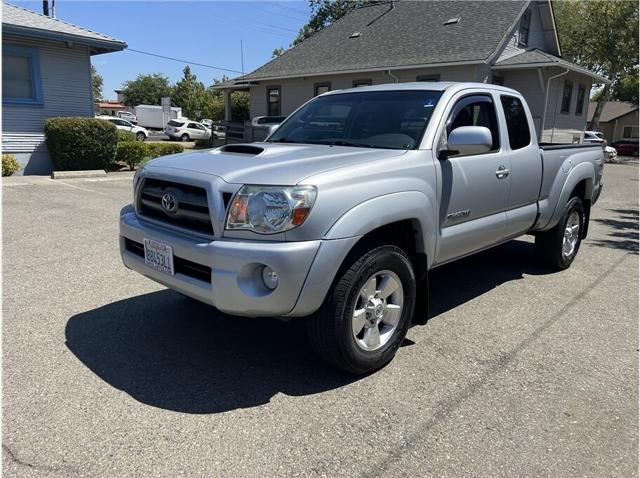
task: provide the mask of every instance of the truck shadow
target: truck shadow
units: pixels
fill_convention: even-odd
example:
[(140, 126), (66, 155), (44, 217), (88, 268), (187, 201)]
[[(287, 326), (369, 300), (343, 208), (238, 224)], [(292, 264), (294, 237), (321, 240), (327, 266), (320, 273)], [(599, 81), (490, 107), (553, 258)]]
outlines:
[(208, 306), (182, 296), (170, 290), (163, 290), (118, 301), (71, 317), (66, 326), (66, 345), (77, 358), (107, 383), (127, 393), (140, 402), (164, 409), (187, 413), (202, 414), (216, 413), (267, 404), (273, 396), (279, 393), (295, 396), (307, 395), (341, 387), (358, 379), (334, 370), (317, 359), (310, 351), (300, 327), (293, 323), (284, 323), (275, 319), (251, 319), (227, 316)]
[(525, 275), (540, 275), (554, 272), (540, 264), (536, 257), (533, 243), (522, 240), (514, 240), (470, 257), (437, 268), (431, 271), (429, 279), (430, 283), (430, 304), (429, 317), (433, 318), (459, 306), (485, 293), (506, 282), (522, 279)]
[[(294, 396), (308, 395), (338, 388), (354, 382), (359, 378), (340, 373), (318, 360), (308, 347), (300, 322), (285, 323), (272, 319), (250, 319), (227, 316), (208, 306), (183, 297), (169, 289), (118, 301), (71, 317), (66, 326), (66, 345), (77, 358), (106, 382), (141, 402), (156, 407), (186, 413), (207, 414), (263, 405), (278, 393)], [(523, 274), (546, 273), (534, 263), (532, 243), (513, 241), (497, 248), (435, 270), (432, 279), (432, 316), (437, 316), (505, 282), (522, 278)]]

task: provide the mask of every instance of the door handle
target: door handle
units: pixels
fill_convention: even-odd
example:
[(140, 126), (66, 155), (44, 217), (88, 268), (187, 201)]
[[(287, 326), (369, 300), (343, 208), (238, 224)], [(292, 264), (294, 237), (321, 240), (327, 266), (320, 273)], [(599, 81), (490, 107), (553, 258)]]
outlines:
[(498, 167), (498, 169), (495, 174), (498, 179), (503, 179), (507, 177), (508, 176), (510, 171), (506, 167), (501, 165), (501, 166)]

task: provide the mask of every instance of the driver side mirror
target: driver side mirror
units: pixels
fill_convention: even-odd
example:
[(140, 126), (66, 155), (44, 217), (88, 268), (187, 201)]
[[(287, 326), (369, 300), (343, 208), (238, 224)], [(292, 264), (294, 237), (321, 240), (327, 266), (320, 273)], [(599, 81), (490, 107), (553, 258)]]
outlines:
[(455, 129), (450, 132), (447, 141), (447, 149), (440, 152), (440, 159), (445, 159), (450, 156), (455, 155), (473, 155), (485, 153), (491, 151), (493, 141), (491, 132), (488, 128), (480, 126), (462, 126)]
[(268, 137), (272, 134), (278, 129), (280, 125), (279, 124), (275, 124), (270, 126), (269, 126), (267, 134), (267, 138)]

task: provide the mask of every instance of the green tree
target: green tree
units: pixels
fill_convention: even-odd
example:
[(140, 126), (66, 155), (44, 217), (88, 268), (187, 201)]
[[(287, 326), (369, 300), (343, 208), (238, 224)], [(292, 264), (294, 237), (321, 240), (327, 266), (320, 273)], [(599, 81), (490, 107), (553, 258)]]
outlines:
[(281, 56), (285, 51), (284, 47), (280, 47), (278, 48), (274, 48), (274, 49), (272, 53), (272, 59)]
[(612, 92), (621, 87), (625, 77), (633, 73), (638, 64), (638, 1), (616, 1), (598, 0), (585, 2), (581, 0), (554, 1), (555, 16), (561, 41), (562, 51), (564, 57), (598, 73), (612, 82), (612, 84), (605, 84), (598, 98), (593, 118), (593, 128), (598, 129), (600, 115), (605, 102), (610, 99)]
[(236, 91), (231, 93), (231, 116), (232, 120), (245, 120), (250, 118), (250, 96), (249, 92), (243, 91)]
[(614, 84), (612, 89), (611, 98), (618, 101), (626, 101), (631, 102), (637, 106), (639, 102), (639, 75), (637, 67), (630, 73), (624, 75)]
[(300, 30), (297, 38), (293, 42), (294, 46), (306, 39), (328, 26), (353, 10), (368, 4), (377, 3), (381, 2), (369, 0), (309, 0), (309, 5), (312, 12), (311, 17), (308, 22)]
[(210, 108), (210, 104), (212, 100), (211, 94), (207, 92), (203, 83), (197, 80), (196, 75), (192, 73), (189, 66), (185, 66), (183, 70), (183, 78), (177, 82), (173, 89), (172, 102), (173, 105), (181, 107), (183, 115), (189, 118), (198, 119), (205, 117), (206, 113)]
[(162, 97), (171, 95), (172, 89), (168, 77), (157, 72), (152, 74), (139, 74), (135, 80), (125, 82), (123, 86), (124, 104), (132, 107), (143, 104), (152, 105), (160, 105)]
[(93, 65), (91, 65), (92, 88), (94, 101), (98, 101), (102, 99), (103, 91), (103, 78), (97, 71)]

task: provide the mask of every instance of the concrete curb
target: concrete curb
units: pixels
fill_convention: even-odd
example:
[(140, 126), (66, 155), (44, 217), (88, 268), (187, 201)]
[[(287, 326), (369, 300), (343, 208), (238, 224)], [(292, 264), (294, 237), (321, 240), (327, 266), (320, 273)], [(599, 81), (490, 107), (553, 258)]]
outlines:
[(85, 171), (55, 171), (51, 173), (51, 179), (61, 179), (82, 178), (104, 177), (108, 174), (103, 170), (87, 170)]

